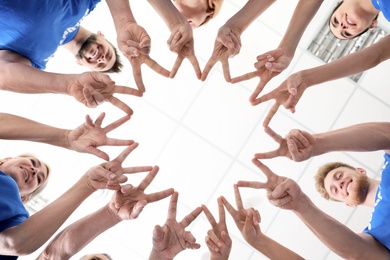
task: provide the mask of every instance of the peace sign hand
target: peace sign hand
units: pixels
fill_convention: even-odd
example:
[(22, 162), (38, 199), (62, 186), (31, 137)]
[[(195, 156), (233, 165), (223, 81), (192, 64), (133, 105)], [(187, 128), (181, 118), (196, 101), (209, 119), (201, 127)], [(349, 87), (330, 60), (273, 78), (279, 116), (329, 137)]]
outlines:
[(212, 227), (207, 233), (205, 240), (210, 252), (210, 259), (215, 260), (223, 260), (228, 259), (231, 249), (232, 245), (232, 241), (228, 233), (225, 218), (225, 212), (223, 204), (221, 198), (218, 198), (219, 222), (217, 222), (209, 210), (205, 205), (202, 205), (203, 212), (204, 212), (208, 220)]

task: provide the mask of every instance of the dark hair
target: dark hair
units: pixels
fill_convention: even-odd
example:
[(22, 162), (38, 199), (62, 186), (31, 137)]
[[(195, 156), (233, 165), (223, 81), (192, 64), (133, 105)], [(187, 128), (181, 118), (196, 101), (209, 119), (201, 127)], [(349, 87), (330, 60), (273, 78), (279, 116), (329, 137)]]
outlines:
[[(328, 23), (330, 26), (331, 20), (331, 18), (336, 10), (342, 5), (340, 4), (344, 4), (342, 3), (345, 1), (341, 0), (335, 7), (331, 13), (329, 17)], [(360, 36), (366, 32), (371, 28), (368, 27), (365, 29), (360, 33), (349, 39), (352, 39)], [(373, 20), (377, 20), (379, 14), (377, 14)], [(334, 35), (332, 30), (331, 31), (332, 33), (337, 39), (338, 37)]]

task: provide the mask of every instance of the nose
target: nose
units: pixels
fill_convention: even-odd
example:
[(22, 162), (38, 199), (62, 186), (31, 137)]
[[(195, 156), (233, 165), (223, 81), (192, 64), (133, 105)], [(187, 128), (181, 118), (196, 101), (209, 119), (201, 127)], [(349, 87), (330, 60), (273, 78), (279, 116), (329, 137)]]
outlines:
[(345, 25), (342, 21), (341, 24), (340, 24), (343, 29), (347, 29), (347, 25)]
[(100, 64), (104, 62), (105, 61), (105, 57), (103, 54), (100, 58), (99, 57), (97, 61), (98, 63), (99, 64)]

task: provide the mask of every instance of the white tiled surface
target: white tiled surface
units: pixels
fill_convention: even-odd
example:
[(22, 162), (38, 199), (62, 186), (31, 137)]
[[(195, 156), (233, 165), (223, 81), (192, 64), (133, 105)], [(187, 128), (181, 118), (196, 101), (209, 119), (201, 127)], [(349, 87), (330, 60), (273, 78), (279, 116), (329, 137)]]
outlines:
[[(264, 180), (263, 176), (251, 162), (254, 153), (276, 149), (276, 144), (263, 132), (261, 124), (272, 102), (253, 107), (249, 104), (248, 98), (257, 83), (257, 79), (233, 85), (224, 82), (220, 64), (216, 64), (205, 83), (197, 80), (190, 64), (186, 59), (174, 79), (166, 79), (150, 70), (146, 65), (142, 67), (145, 86), (147, 91), (142, 98), (120, 95), (116, 95), (131, 106), (135, 113), (130, 121), (112, 133), (113, 137), (133, 139), (141, 144), (126, 160), (125, 165), (160, 165), (160, 172), (147, 191), (151, 192), (171, 187), (179, 191), (178, 220), (203, 202), (217, 215), (216, 197), (223, 195), (234, 204), (233, 184), (239, 180)], [(390, 62), (385, 62), (363, 75), (359, 85), (347, 79), (329, 82), (308, 90), (298, 105), (296, 114), (292, 114), (281, 108), (271, 123), (272, 128), (283, 135), (293, 128), (304, 129), (313, 133), (326, 131), (362, 122), (375, 121), (388, 121), (390, 112), (388, 87)], [(313, 174), (319, 166), (328, 161), (339, 160), (366, 168), (371, 176), (377, 176), (382, 162), (382, 152), (365, 153), (330, 153), (298, 164), (283, 158), (263, 161), (276, 173), (294, 178), (320, 208), (358, 232), (367, 224), (371, 210), (367, 208), (352, 209), (340, 204), (324, 201), (314, 189)], [(67, 96), (47, 94), (41, 95), (30, 95), (2, 92), (1, 111), (16, 114), (55, 126), (72, 129), (82, 123), (86, 114), (90, 114), (94, 119), (101, 112), (106, 112), (105, 124), (123, 116), (123, 112), (107, 104), (95, 109), (88, 109)], [(115, 259), (147, 259), (151, 246), (151, 238), (154, 225), (164, 223), (169, 199), (147, 205), (138, 220), (123, 222), (100, 236), (73, 258), (94, 252), (107, 252)], [(261, 227), (263, 232), (308, 259), (339, 259), (336, 255), (329, 251), (299, 220), (292, 212), (282, 211), (269, 204), (263, 191), (242, 189), (242, 196), (246, 205), (256, 207), (262, 215)], [(239, 55), (230, 60), (231, 73), (233, 77), (253, 70), (256, 56), (277, 46), (286, 28), (297, 1), (279, 0), (272, 6), (242, 34), (243, 47)], [(102, 161), (95, 157), (41, 144), (13, 141), (1, 141), (0, 152), (3, 157), (28, 152), (32, 152), (51, 164), (53, 172), (50, 184), (44, 194), (54, 200), (80, 177), (90, 167)], [(153, 39), (151, 57), (169, 70), (176, 57), (165, 45), (170, 33), (155, 11), (144, 1), (132, 1), (132, 8), (139, 24), (145, 28)], [(306, 31), (290, 67), (267, 85), (264, 92), (268, 92), (277, 86), (290, 74), (301, 69), (320, 65), (321, 61), (304, 51), (325, 20), (335, 1), (325, 3)], [(247, 1), (226, 0), (219, 17), (208, 25), (194, 31), (196, 53), (202, 69), (211, 54), (216, 32), (221, 25)], [(84, 22), (84, 26), (93, 31), (101, 30), (110, 41), (116, 42), (112, 21), (104, 1)], [(210, 225), (202, 214), (189, 228), (202, 245), (200, 250), (181, 252), (176, 259), (208, 259), (208, 250), (203, 240)], [(233, 239), (232, 259), (266, 259), (245, 243), (229, 215), (227, 216), (229, 231)], [(98, 192), (84, 203), (69, 219), (64, 226), (105, 204), (109, 199), (111, 193)], [(79, 72), (83, 71), (64, 50), (60, 50), (49, 65), (48, 70), (65, 73)], [(111, 76), (118, 84), (134, 86), (131, 69), (127, 63), (123, 74)], [(103, 147), (113, 159), (123, 148)], [(145, 174), (130, 177), (130, 182), (136, 185)], [(33, 259), (37, 254), (19, 259)]]

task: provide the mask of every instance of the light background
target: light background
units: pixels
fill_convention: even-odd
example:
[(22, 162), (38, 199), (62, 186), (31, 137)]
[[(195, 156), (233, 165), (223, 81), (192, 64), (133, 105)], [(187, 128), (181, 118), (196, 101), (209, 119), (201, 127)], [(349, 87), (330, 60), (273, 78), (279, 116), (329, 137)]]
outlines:
[[(142, 98), (123, 95), (115, 95), (131, 106), (135, 112), (130, 121), (110, 134), (111, 137), (133, 139), (141, 144), (125, 161), (125, 166), (150, 165), (160, 165), (160, 171), (147, 192), (152, 192), (172, 187), (179, 192), (178, 216), (179, 220), (199, 205), (206, 204), (217, 218), (217, 197), (223, 195), (234, 204), (233, 184), (240, 180), (265, 180), (264, 176), (251, 162), (254, 153), (276, 149), (276, 143), (264, 133), (261, 124), (272, 103), (268, 102), (254, 107), (247, 101), (258, 82), (258, 78), (234, 85), (225, 83), (219, 62), (213, 69), (205, 82), (197, 80), (190, 63), (186, 59), (174, 79), (167, 79), (155, 73), (146, 66), (142, 67), (146, 93)], [(323, 132), (363, 122), (378, 121), (388, 121), (390, 112), (388, 87), (390, 63), (386, 61), (363, 75), (358, 84), (346, 78), (326, 83), (308, 90), (299, 103), (295, 115), (281, 108), (269, 125), (283, 136), (296, 127), (314, 133)], [(365, 153), (330, 153), (299, 163), (283, 158), (262, 161), (276, 173), (293, 178), (319, 207), (355, 231), (360, 232), (369, 221), (371, 209), (365, 207), (354, 209), (339, 203), (327, 202), (318, 195), (314, 188), (313, 175), (318, 167), (328, 161), (342, 161), (365, 168), (371, 177), (379, 178), (380, 168), (383, 162), (383, 151)], [(69, 96), (52, 94), (26, 95), (2, 91), (1, 111), (15, 114), (58, 127), (73, 129), (84, 122), (85, 115), (90, 114), (94, 119), (102, 112), (106, 112), (105, 125), (123, 116), (123, 112), (107, 103), (95, 109), (88, 109)], [(151, 248), (152, 231), (154, 226), (165, 222), (169, 202), (169, 198), (147, 206), (137, 220), (123, 222), (101, 235), (73, 258), (77, 259), (86, 253), (107, 252), (115, 259), (147, 259)], [(340, 259), (327, 249), (292, 212), (279, 210), (268, 203), (264, 191), (245, 189), (240, 189), (246, 207), (256, 207), (262, 215), (261, 229), (264, 233), (308, 259)], [(68, 189), (87, 169), (103, 161), (93, 156), (37, 143), (2, 140), (0, 148), (1, 157), (14, 156), (26, 152), (33, 153), (49, 163), (52, 169), (50, 184), (43, 194), (51, 201)], [(255, 70), (253, 66), (257, 55), (276, 48), (287, 26), (297, 1), (279, 0), (272, 6), (243, 33), (241, 53), (229, 61), (233, 77)], [(138, 23), (147, 30), (152, 39), (152, 50), (150, 56), (167, 69), (171, 68), (176, 57), (167, 47), (166, 42), (169, 36), (169, 31), (159, 16), (146, 1), (132, 1), (131, 5)], [(263, 93), (268, 92), (276, 87), (290, 74), (305, 68), (321, 65), (321, 61), (306, 50), (311, 41), (323, 25), (336, 1), (325, 2), (303, 36), (290, 67), (267, 85)], [(218, 28), (247, 2), (226, 0), (220, 14), (207, 25), (194, 31), (196, 53), (202, 70), (210, 56)], [(101, 30), (109, 40), (116, 43), (115, 32), (107, 6), (104, 0), (81, 25), (92, 31)], [(210, 227), (203, 213), (188, 227), (201, 244), (200, 250), (188, 250), (179, 254), (175, 259), (208, 259), (208, 251), (203, 239)], [(244, 241), (231, 218), (227, 215), (228, 228), (233, 241), (231, 259), (267, 259), (255, 251)], [(60, 229), (109, 202), (112, 192), (98, 192), (84, 202)], [(60, 49), (48, 65), (48, 70), (63, 73), (79, 73), (84, 71), (65, 50)], [(123, 73), (111, 77), (120, 85), (135, 86), (130, 65), (126, 61)], [(103, 147), (113, 159), (122, 151), (124, 147)], [(146, 174), (138, 174), (128, 179), (136, 186)], [(33, 259), (41, 250), (34, 254), (20, 259)]]

